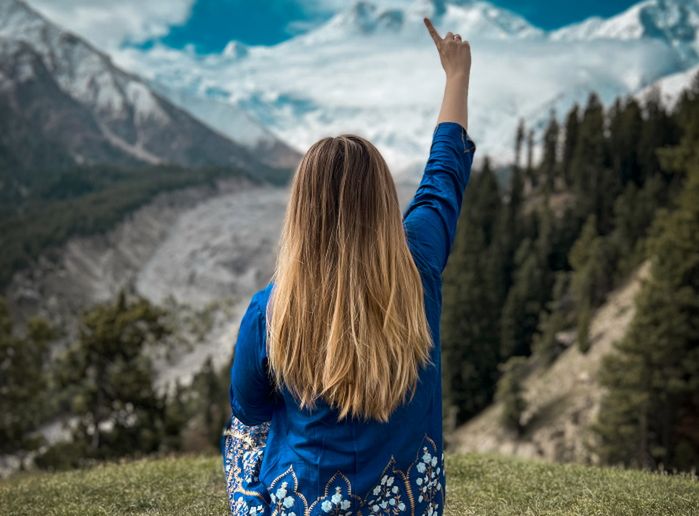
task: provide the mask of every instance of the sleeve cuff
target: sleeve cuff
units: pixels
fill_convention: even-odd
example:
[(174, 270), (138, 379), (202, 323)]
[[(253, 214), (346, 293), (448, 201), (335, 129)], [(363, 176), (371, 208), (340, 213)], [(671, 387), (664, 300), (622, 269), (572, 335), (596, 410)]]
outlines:
[(476, 145), (475, 144), (468, 134), (465, 128), (459, 122), (448, 122), (444, 121), (437, 124), (433, 132), (433, 139), (441, 139), (439, 138), (451, 139), (458, 142), (464, 153), (474, 153), (476, 149)]

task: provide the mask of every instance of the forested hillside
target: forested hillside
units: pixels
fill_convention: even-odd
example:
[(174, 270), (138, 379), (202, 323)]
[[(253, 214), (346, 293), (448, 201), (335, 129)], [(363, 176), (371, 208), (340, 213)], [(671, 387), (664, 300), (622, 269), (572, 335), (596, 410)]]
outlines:
[(699, 242), (699, 190), (699, 76), (670, 111), (661, 102), (657, 91), (640, 102), (634, 98), (622, 99), (606, 110), (593, 93), (585, 107), (575, 107), (559, 122), (553, 114), (542, 138), (542, 159), (537, 163), (532, 162), (534, 134), (522, 122), (515, 138), (515, 159), (506, 188), (501, 187), (487, 160), (468, 186), (454, 250), (445, 275), (443, 324), (444, 370), (446, 429), (453, 428), (475, 416), (497, 398), (502, 407), (501, 424), (515, 435), (525, 432), (522, 415), (527, 408), (521, 385), (534, 364), (548, 368), (573, 342), (583, 354), (596, 344), (590, 337), (590, 320), (612, 290), (624, 283), (646, 258), (652, 262), (649, 284), (640, 293), (637, 312), (626, 335), (604, 362), (599, 379), (606, 391), (595, 432), (595, 452), (603, 462), (652, 467), (690, 468), (699, 462), (699, 433), (696, 418), (699, 395), (697, 315)]
[(249, 146), (229, 139), (155, 92), (145, 80), (116, 66), (109, 57), (81, 38), (48, 20), (22, 0), (6, 0), (0, 3), (0, 191), (0, 285), (4, 289), (14, 273), (36, 264), (38, 258), (77, 235), (102, 234), (137, 208), (148, 203), (159, 193), (197, 185), (211, 185), (222, 179), (244, 176), (254, 181), (284, 182), (299, 157), (298, 153), (274, 137), (265, 142), (266, 147)]
[[(590, 369), (590, 379), (599, 389), (599, 417), (586, 426), (590, 446), (597, 461), (643, 467), (687, 470), (696, 466), (699, 454), (697, 336), (699, 193), (699, 78), (670, 111), (653, 95), (641, 102), (629, 97), (605, 109), (594, 94), (584, 108), (575, 108), (559, 122), (553, 115), (543, 137), (542, 160), (533, 163), (535, 134), (522, 123), (514, 141), (517, 158), (504, 188), (486, 158), (468, 185), (454, 249), (445, 273), (442, 339), (447, 434), (497, 401), (497, 424), (517, 442), (533, 429), (525, 391), (530, 375), (545, 375), (574, 351), (580, 359), (595, 357), (601, 365)], [(78, 334), (61, 350), (48, 349), (58, 330), (37, 319), (20, 333), (0, 304), (0, 383), (4, 412), (15, 416), (0, 423), (1, 452), (31, 459), (46, 468), (75, 467), (124, 456), (214, 448), (227, 411), (225, 366), (208, 363), (189, 388), (160, 393), (154, 387), (153, 357), (164, 351), (172, 334), (173, 314), (128, 292), (117, 299), (85, 310), (78, 323)], [(639, 285), (636, 311), (612, 316), (615, 331), (600, 338), (600, 307), (615, 305), (614, 289), (622, 292), (642, 263), (648, 263), (647, 285)], [(65, 175), (45, 192), (54, 192), (57, 204), (63, 202), (61, 182), (86, 184), (85, 193), (69, 202), (87, 202), (97, 210), (111, 209), (99, 196), (116, 185), (105, 175)], [(64, 424), (69, 440), (49, 445), (44, 441), (46, 420)], [(91, 224), (96, 220), (79, 211), (73, 214)], [(188, 175), (167, 174), (167, 182)], [(48, 238), (55, 234), (38, 225)], [(17, 406), (32, 407), (26, 411), (16, 411)]]

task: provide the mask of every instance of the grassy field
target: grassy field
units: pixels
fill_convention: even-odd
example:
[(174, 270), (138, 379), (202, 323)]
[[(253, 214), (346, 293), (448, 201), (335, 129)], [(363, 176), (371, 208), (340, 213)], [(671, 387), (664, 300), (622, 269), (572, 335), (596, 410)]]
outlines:
[[(641, 472), (567, 465), (554, 465), (492, 456), (467, 455), (447, 458), (447, 515), (528, 515), (563, 514), (588, 515), (699, 515), (699, 481), (688, 477), (660, 475)], [(185, 515), (226, 514), (227, 508), (219, 457), (184, 457), (106, 465), (87, 470), (57, 474), (37, 473), (20, 474), (0, 483), (0, 515), (22, 514), (63, 515), (180, 514)]]

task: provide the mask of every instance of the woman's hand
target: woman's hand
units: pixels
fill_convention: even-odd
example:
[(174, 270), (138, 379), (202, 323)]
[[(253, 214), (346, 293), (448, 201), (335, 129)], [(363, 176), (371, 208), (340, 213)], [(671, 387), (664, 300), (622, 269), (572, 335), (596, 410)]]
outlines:
[(468, 109), (467, 105), (471, 63), (471, 52), (469, 43), (462, 41), (460, 35), (449, 32), (442, 39), (428, 18), (424, 18), (424, 22), (437, 48), (443, 68), (446, 74), (446, 83), (442, 105), (438, 118), (438, 122), (455, 122), (461, 124), (465, 130), (468, 130)]
[(462, 77), (468, 81), (470, 76), (471, 60), (471, 55), (470, 44), (466, 41), (462, 41), (461, 35), (448, 32), (443, 39), (438, 33), (429, 18), (424, 18), (424, 22), (430, 35), (434, 42), (439, 54), (441, 63), (448, 78), (455, 77)]

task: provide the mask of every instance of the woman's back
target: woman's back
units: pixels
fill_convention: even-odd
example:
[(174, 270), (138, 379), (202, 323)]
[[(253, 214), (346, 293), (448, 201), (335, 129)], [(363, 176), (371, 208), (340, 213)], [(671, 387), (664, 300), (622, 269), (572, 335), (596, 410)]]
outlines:
[[(395, 409), (386, 423), (349, 418), (338, 422), (338, 411), (320, 400), (313, 410), (302, 409), (292, 394), (285, 389), (276, 394), (267, 370), (266, 337), (266, 311), (274, 283), (255, 294), (241, 324), (231, 376), (231, 401), (234, 415), (245, 424), (254, 425), (270, 421), (259, 481), (250, 483), (237, 499), (248, 507), (279, 514), (380, 514), (441, 514), (445, 490), (444, 486), (439, 322), (441, 311), (441, 275), (452, 245), (464, 190), (468, 181), (475, 147), (460, 123), (444, 122), (436, 126), (425, 172), (417, 191), (404, 213), (403, 223), (410, 250), (422, 280), (425, 310), (434, 345), (431, 349), (430, 363), (421, 368), (413, 399)], [(243, 469), (258, 458), (244, 450), (237, 459)]]
[(454, 241), (464, 191), (468, 182), (475, 148), (467, 133), (467, 98), (471, 48), (457, 35), (440, 36), (425, 18), (447, 76), (444, 97), (425, 170), (416, 193), (401, 217), (394, 185), (385, 162), (371, 143), (354, 135), (322, 139), (308, 150), (295, 174), (274, 277), (267, 287), (254, 295), (240, 325), (231, 374), (230, 398), (233, 417), (224, 442), (224, 462), (231, 510), (236, 514), (314, 515), (319, 514), (442, 514), (445, 497), (442, 426), (440, 326), (442, 274)]

